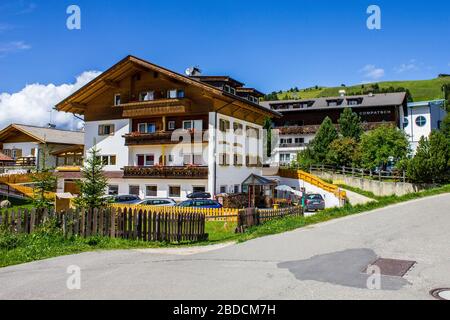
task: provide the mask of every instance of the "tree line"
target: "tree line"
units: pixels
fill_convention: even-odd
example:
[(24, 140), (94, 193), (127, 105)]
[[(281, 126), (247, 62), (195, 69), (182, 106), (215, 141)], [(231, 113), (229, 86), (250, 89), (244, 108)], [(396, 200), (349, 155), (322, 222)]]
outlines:
[(411, 147), (405, 132), (393, 125), (386, 124), (372, 130), (364, 132), (360, 117), (349, 108), (345, 108), (338, 121), (338, 126), (334, 125), (328, 116), (324, 119), (315, 137), (310, 143), (306, 149), (298, 153), (297, 158), (293, 165), (308, 171), (312, 164), (325, 164), (337, 166), (348, 166), (374, 170), (404, 170), (410, 181), (421, 183), (444, 183), (450, 181), (450, 115), (443, 122), (440, 130), (435, 130), (427, 137), (422, 137), (414, 155), (412, 153)]

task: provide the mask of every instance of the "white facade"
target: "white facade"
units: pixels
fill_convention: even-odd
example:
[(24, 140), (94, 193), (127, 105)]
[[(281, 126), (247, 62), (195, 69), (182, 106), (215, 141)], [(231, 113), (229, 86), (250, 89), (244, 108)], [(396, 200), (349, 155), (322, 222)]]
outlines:
[(408, 103), (408, 114), (403, 119), (403, 127), (410, 140), (412, 150), (415, 152), (419, 142), (422, 137), (428, 137), (432, 131), (440, 128), (440, 124), (446, 115), (445, 106), (445, 100), (435, 100), (433, 101), (427, 101), (412, 103)]
[[(275, 147), (272, 151), (272, 158), (270, 162), (273, 164), (274, 163), (281, 165), (287, 165), (296, 160), (299, 152), (305, 149), (310, 142), (314, 139), (315, 135), (313, 134), (283, 134), (275, 137)], [(274, 134), (272, 139), (274, 140)]]
[[(149, 167), (159, 164), (160, 158), (164, 153), (166, 157), (166, 166), (184, 166), (185, 155), (193, 155), (196, 165), (208, 167), (208, 179), (164, 179), (142, 178), (109, 178), (109, 186), (120, 194), (128, 194), (139, 189), (140, 198), (157, 197), (170, 197), (176, 200), (184, 200), (188, 194), (196, 190), (205, 190), (213, 195), (223, 192), (241, 192), (241, 184), (251, 173), (262, 175), (262, 167), (246, 166), (246, 154), (262, 159), (263, 149), (262, 139), (263, 135), (262, 126), (210, 111), (208, 118), (208, 134), (204, 137), (204, 141), (197, 141), (193, 144), (151, 145), (126, 146), (124, 135), (131, 133), (132, 119), (125, 119), (101, 121), (86, 121), (85, 126), (85, 152), (88, 157), (88, 152), (95, 145), (99, 152), (99, 156), (106, 157), (107, 164), (103, 170), (110, 172), (120, 172), (127, 166), (134, 167), (138, 166), (138, 156), (147, 155), (144, 166)], [(114, 129), (112, 135), (99, 135), (101, 125), (112, 125)], [(222, 119), (228, 122), (230, 130), (225, 133), (218, 130)], [(245, 131), (249, 127), (254, 129), (258, 132), (259, 138), (247, 137)], [(236, 126), (242, 126), (244, 132), (240, 135), (234, 135), (232, 129)], [(235, 165), (235, 154), (240, 156), (242, 165)], [(178, 190), (179, 187), (179, 195), (170, 194), (170, 190)], [(148, 193), (147, 186), (154, 186), (150, 196)], [(225, 155), (228, 160), (223, 163), (219, 159)]]

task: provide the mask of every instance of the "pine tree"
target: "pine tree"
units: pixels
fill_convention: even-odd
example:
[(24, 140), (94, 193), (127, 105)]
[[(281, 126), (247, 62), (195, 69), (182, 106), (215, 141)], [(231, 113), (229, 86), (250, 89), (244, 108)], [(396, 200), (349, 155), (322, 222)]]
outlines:
[(52, 200), (46, 196), (48, 192), (55, 191), (57, 178), (54, 174), (54, 168), (47, 167), (47, 163), (48, 149), (46, 144), (44, 144), (43, 148), (39, 150), (40, 157), (36, 172), (31, 175), (31, 178), (34, 186), (33, 189), (33, 204), (35, 208), (40, 209), (48, 208), (52, 206)]
[(439, 131), (433, 131), (430, 135), (429, 142), (430, 140), (430, 152), (431, 156), (429, 160), (430, 164), (432, 181), (435, 182), (442, 182), (447, 181), (450, 177), (450, 146), (448, 141), (443, 133)]
[(407, 170), (407, 174), (409, 178), (415, 182), (428, 182), (431, 176), (429, 160), (431, 156), (430, 149), (430, 143), (428, 139), (424, 137), (421, 137), (414, 158), (409, 161)]
[(107, 199), (104, 198), (105, 193), (108, 183), (106, 178), (103, 172), (104, 164), (99, 154), (99, 150), (95, 147), (89, 151), (89, 156), (85, 161), (84, 166), (82, 169), (82, 175), (83, 179), (76, 182), (80, 191), (79, 197), (75, 199), (75, 204), (77, 207), (81, 207), (89, 209), (99, 208), (103, 206), (107, 203)]
[(326, 117), (322, 123), (315, 137), (311, 143), (312, 146), (311, 149), (314, 160), (320, 163), (323, 163), (329, 150), (329, 146), (332, 142), (338, 138), (338, 133), (330, 118)]
[(347, 107), (341, 114), (338, 120), (340, 134), (345, 138), (352, 138), (359, 142), (361, 136), (363, 132), (363, 129), (361, 124), (361, 120), (358, 114), (352, 111), (352, 109)]

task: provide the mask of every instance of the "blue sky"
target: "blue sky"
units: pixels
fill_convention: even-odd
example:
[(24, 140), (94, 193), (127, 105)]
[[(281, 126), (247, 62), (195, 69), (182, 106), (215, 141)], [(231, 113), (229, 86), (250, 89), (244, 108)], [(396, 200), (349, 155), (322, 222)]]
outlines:
[[(66, 0), (0, 0), (0, 93), (15, 93), (30, 83), (55, 84), (74, 83), (77, 75), (89, 70), (104, 70), (128, 54), (135, 55), (179, 72), (192, 65), (199, 65), (205, 74), (227, 74), (265, 92), (298, 86), (353, 84), (378, 80), (425, 79), (434, 77), (439, 73), (450, 73), (450, 1), (387, 1), (343, 0), (339, 1), (289, 0), (284, 1), (246, 0), (144, 1)], [(372, 31), (366, 28), (366, 8), (372, 4), (380, 5), (382, 12), (382, 30)], [(67, 30), (66, 25), (66, 8), (73, 3), (81, 7), (82, 30)]]

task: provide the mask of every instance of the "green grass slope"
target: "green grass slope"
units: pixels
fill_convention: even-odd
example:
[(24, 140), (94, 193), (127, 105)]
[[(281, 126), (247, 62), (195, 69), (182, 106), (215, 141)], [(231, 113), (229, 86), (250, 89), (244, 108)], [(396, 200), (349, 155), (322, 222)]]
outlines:
[[(436, 79), (426, 80), (404, 81), (396, 81), (382, 82), (376, 83), (379, 85), (380, 89), (393, 87), (396, 88), (401, 88), (409, 89), (412, 96), (413, 101), (419, 101), (439, 99), (443, 98), (442, 86), (445, 84), (450, 85), (450, 77), (441, 77)], [(278, 97), (281, 101), (287, 98), (292, 99), (307, 99), (323, 97), (338, 96), (339, 94), (339, 90), (345, 89), (348, 94), (358, 94), (371, 86), (372, 84), (357, 85), (344, 87), (317, 87), (301, 89), (298, 92), (294, 91), (285, 91), (278, 93)]]

